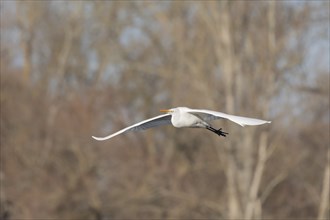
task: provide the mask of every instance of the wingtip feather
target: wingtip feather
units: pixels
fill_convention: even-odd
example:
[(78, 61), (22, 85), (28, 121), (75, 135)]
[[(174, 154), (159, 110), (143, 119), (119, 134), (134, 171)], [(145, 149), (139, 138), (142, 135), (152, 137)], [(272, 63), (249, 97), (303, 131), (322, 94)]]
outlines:
[(101, 141), (103, 140), (103, 138), (99, 138), (99, 137), (92, 136), (92, 138), (96, 140)]

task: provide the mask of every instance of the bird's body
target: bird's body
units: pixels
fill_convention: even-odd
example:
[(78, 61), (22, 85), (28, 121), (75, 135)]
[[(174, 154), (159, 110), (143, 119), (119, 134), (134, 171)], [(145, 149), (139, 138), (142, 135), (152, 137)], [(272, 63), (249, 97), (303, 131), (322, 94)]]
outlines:
[(160, 110), (163, 112), (167, 112), (167, 114), (160, 115), (143, 121), (123, 129), (115, 133), (108, 136), (102, 138), (93, 136), (94, 139), (102, 141), (108, 139), (125, 132), (130, 131), (144, 130), (150, 128), (157, 126), (164, 125), (172, 124), (174, 127), (179, 128), (187, 127), (194, 128), (204, 128), (209, 130), (217, 134), (225, 137), (228, 133), (222, 131), (222, 129), (216, 129), (211, 126), (208, 121), (219, 119), (227, 119), (238, 124), (242, 126), (249, 125), (259, 125), (272, 122), (258, 119), (231, 115), (220, 112), (213, 111), (201, 109), (192, 109), (185, 107), (178, 107), (167, 110)]
[(173, 113), (172, 112), (171, 122), (173, 126), (177, 128), (188, 127), (204, 127), (208, 125), (208, 124), (199, 117), (195, 115), (188, 112), (182, 111), (182, 110), (178, 108), (179, 109), (175, 109)]

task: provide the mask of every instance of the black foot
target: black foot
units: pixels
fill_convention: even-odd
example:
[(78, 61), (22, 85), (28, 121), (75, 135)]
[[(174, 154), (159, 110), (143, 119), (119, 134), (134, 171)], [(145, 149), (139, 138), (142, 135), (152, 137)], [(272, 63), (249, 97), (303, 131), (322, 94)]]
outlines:
[(207, 129), (217, 134), (217, 135), (227, 137), (225, 136), (229, 134), (229, 133), (222, 131), (222, 128), (218, 129), (218, 130), (212, 127), (207, 127)]
[(226, 135), (230, 134), (226, 132), (223, 132), (222, 130), (222, 128), (218, 129), (216, 132), (219, 136), (223, 136), (226, 137)]

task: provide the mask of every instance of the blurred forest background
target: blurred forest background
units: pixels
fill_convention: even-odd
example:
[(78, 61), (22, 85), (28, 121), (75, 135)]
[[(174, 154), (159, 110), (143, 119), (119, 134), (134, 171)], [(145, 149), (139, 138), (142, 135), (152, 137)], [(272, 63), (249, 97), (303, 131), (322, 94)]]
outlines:
[[(116, 218), (145, 219), (149, 218), (196, 219), (255, 219), (260, 218), (283, 219), (297, 218), (329, 219), (329, 1), (145, 1), (1, 1), (1, 174), (1, 219), (105, 219)], [(107, 135), (128, 125), (159, 114), (159, 109), (178, 106), (209, 109), (245, 116), (271, 120), (273, 124), (245, 128), (220, 120), (213, 123), (215, 127), (223, 127), (230, 135), (226, 138), (221, 138), (205, 130), (193, 129), (175, 129), (170, 126), (122, 135), (105, 142), (97, 142), (90, 137)]]

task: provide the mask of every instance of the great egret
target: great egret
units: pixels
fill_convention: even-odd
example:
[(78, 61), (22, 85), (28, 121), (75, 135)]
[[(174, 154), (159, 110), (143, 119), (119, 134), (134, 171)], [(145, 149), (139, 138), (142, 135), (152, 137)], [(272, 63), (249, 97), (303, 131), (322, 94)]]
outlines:
[(143, 130), (162, 125), (167, 125), (172, 123), (173, 126), (179, 128), (185, 127), (196, 128), (204, 128), (209, 130), (217, 134), (217, 135), (226, 137), (227, 132), (222, 131), (222, 128), (218, 129), (213, 128), (207, 121), (209, 121), (224, 118), (222, 119), (227, 119), (240, 125), (243, 127), (246, 125), (259, 125), (267, 123), (271, 123), (271, 121), (267, 121), (253, 118), (244, 117), (226, 114), (225, 113), (208, 110), (200, 109), (192, 109), (185, 107), (179, 107), (165, 110), (159, 110), (167, 113), (148, 119), (125, 128), (117, 132), (105, 137), (99, 137), (91, 136), (95, 139), (101, 141), (109, 139), (115, 136), (128, 131), (134, 131)]

